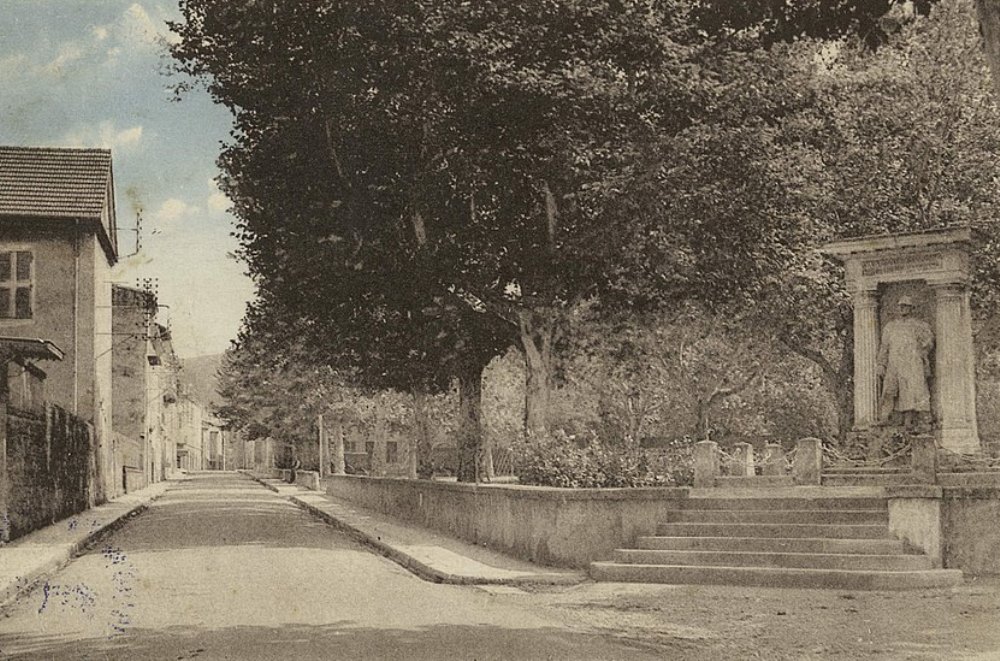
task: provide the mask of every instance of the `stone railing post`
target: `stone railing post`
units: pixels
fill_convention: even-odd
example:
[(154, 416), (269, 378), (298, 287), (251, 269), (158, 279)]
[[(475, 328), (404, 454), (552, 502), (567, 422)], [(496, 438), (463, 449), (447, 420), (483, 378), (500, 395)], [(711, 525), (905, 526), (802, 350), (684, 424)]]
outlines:
[(714, 487), (720, 470), (720, 459), (719, 446), (715, 441), (698, 441), (694, 448), (694, 486), (697, 488)]
[(734, 467), (731, 475), (741, 477), (752, 477), (755, 475), (753, 446), (749, 443), (738, 443), (734, 445)]
[(769, 443), (765, 445), (762, 460), (762, 475), (769, 476), (782, 476), (785, 472), (785, 461), (784, 454), (781, 444)]
[(795, 458), (793, 465), (793, 474), (795, 483), (801, 485), (821, 485), (822, 459), (822, 450), (820, 438), (805, 438), (797, 441)]
[(937, 450), (935, 438), (931, 435), (914, 435), (911, 440), (911, 450), (912, 478), (914, 482), (922, 484), (935, 484), (937, 480)]

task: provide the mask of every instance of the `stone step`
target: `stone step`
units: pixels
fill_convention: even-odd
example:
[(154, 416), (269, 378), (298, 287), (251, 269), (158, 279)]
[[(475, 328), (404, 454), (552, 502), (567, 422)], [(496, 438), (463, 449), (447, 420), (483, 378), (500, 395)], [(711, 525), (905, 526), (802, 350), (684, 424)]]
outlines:
[(756, 497), (696, 497), (679, 500), (676, 504), (682, 509), (706, 510), (713, 509), (733, 510), (742, 509), (757, 510), (761, 509), (784, 510), (873, 510), (877, 509), (888, 511), (887, 499), (876, 497), (770, 497), (764, 494)]
[(917, 482), (915, 478), (911, 473), (899, 474), (837, 474), (823, 473), (821, 480), (823, 486), (890, 486), (910, 484)]
[(891, 474), (903, 474), (910, 473), (912, 469), (908, 467), (859, 466), (823, 466), (823, 474), (872, 474), (876, 475)]
[(885, 555), (830, 553), (790, 553), (731, 551), (693, 551), (634, 549), (617, 549), (613, 561), (623, 564), (638, 564), (704, 566), (811, 568), (826, 569), (907, 571), (932, 569), (933, 565), (928, 557), (921, 555), (891, 554)]
[(782, 509), (762, 509), (758, 510), (748, 509), (711, 509), (706, 510), (684, 509), (666, 511), (665, 522), (672, 523), (782, 523), (845, 524), (877, 524), (888, 525), (888, 509), (858, 510), (836, 509), (832, 510)]
[(657, 535), (672, 537), (699, 536), (718, 537), (804, 537), (866, 539), (876, 539), (890, 536), (886, 525), (861, 524), (857, 525), (847, 524), (758, 523), (664, 523), (657, 526)]
[(673, 584), (717, 584), (739, 586), (840, 589), (847, 590), (898, 590), (954, 586), (962, 582), (962, 573), (957, 570), (884, 571), (755, 567), (736, 567), (633, 564), (609, 562), (593, 562), (590, 567), (591, 578), (600, 581), (635, 582)]
[(795, 485), (794, 478), (786, 475), (774, 476), (768, 476), (758, 475), (756, 476), (720, 476), (716, 478), (716, 485), (719, 487), (742, 488), (775, 487), (791, 487)]
[(662, 550), (746, 551), (751, 552), (818, 553), (857, 554), (897, 554), (905, 552), (905, 544), (900, 540), (891, 538), (861, 539), (736, 537), (689, 537), (646, 536), (637, 538), (636, 545), (639, 549)]
[(938, 473), (937, 478), (937, 484), (940, 486), (965, 486), (969, 487), (984, 486), (996, 487), (1000, 485), (1000, 472), (966, 472), (962, 473), (952, 472), (950, 473)]

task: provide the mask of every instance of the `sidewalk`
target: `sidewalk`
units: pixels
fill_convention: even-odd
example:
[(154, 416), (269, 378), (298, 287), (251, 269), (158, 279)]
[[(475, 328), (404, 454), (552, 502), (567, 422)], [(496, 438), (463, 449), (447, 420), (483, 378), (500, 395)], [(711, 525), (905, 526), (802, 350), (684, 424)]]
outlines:
[(54, 524), (28, 534), (0, 547), (0, 610), (9, 606), (33, 586), (69, 563), (73, 556), (90, 541), (112, 526), (132, 515), (142, 511), (148, 504), (162, 495), (171, 485), (172, 481), (164, 481), (91, 509), (86, 510)]
[(586, 581), (584, 572), (542, 567), (411, 524), (394, 519), (389, 516), (356, 507), (320, 492), (285, 483), (277, 479), (259, 477), (248, 473), (254, 479), (306, 510), (356, 538), (426, 580), (452, 584), (467, 584), (519, 585), (532, 584), (568, 585)]

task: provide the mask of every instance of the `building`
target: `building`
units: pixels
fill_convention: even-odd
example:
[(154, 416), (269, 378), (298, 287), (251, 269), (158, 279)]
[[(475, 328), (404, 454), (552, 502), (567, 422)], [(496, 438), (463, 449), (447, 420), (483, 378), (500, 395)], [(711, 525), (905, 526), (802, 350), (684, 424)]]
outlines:
[(95, 442), (95, 502), (103, 502), (118, 480), (112, 465), (112, 318), (111, 267), (118, 261), (112, 161), (110, 150), (12, 147), (1, 146), (0, 151), (0, 336), (47, 339), (65, 351), (65, 359), (47, 367), (46, 398), (93, 425)]
[(202, 414), (202, 443), (205, 459), (205, 468), (216, 470), (221, 470), (232, 467), (227, 466), (225, 452), (229, 441), (230, 433), (221, 420), (207, 411)]
[(112, 292), (113, 312), (112, 316), (114, 344), (112, 367), (113, 425), (117, 442), (134, 443), (138, 450), (129, 456), (137, 458), (133, 461), (116, 463), (116, 469), (141, 471), (141, 484), (157, 482), (166, 477), (162, 468), (163, 447), (162, 416), (163, 396), (161, 392), (159, 371), (164, 362), (172, 362), (170, 357), (160, 355), (165, 345), (154, 343), (154, 338), (162, 332), (155, 322), (158, 307), (156, 298), (150, 290), (113, 285)]
[(209, 467), (205, 449), (203, 445), (203, 427), (202, 423), (204, 412), (200, 404), (186, 394), (180, 394), (176, 403), (172, 406), (171, 425), (176, 438), (176, 468), (185, 471), (205, 470)]

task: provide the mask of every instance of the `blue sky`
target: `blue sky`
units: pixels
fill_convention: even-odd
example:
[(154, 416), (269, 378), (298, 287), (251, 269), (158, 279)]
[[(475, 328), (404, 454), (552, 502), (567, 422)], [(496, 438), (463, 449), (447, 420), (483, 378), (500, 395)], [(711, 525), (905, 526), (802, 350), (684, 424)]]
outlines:
[[(230, 130), (231, 116), (225, 108), (213, 104), (205, 91), (188, 92), (180, 101), (173, 100), (172, 85), (178, 81), (167, 73), (169, 59), (165, 47), (172, 37), (164, 22), (180, 18), (174, 2), (99, 0), (0, 0), (0, 145), (103, 147), (113, 151), (119, 227), (134, 227), (137, 208), (143, 209), (142, 252), (123, 259), (114, 272), (115, 281), (133, 285), (140, 276), (158, 278), (160, 302), (168, 307), (160, 316), (172, 327), (177, 352), (183, 357), (222, 352), (234, 336), (253, 288), (243, 264), (230, 257), (236, 247), (227, 200), (215, 187), (215, 159)], [(134, 232), (119, 233), (120, 252), (125, 256), (135, 250)]]

